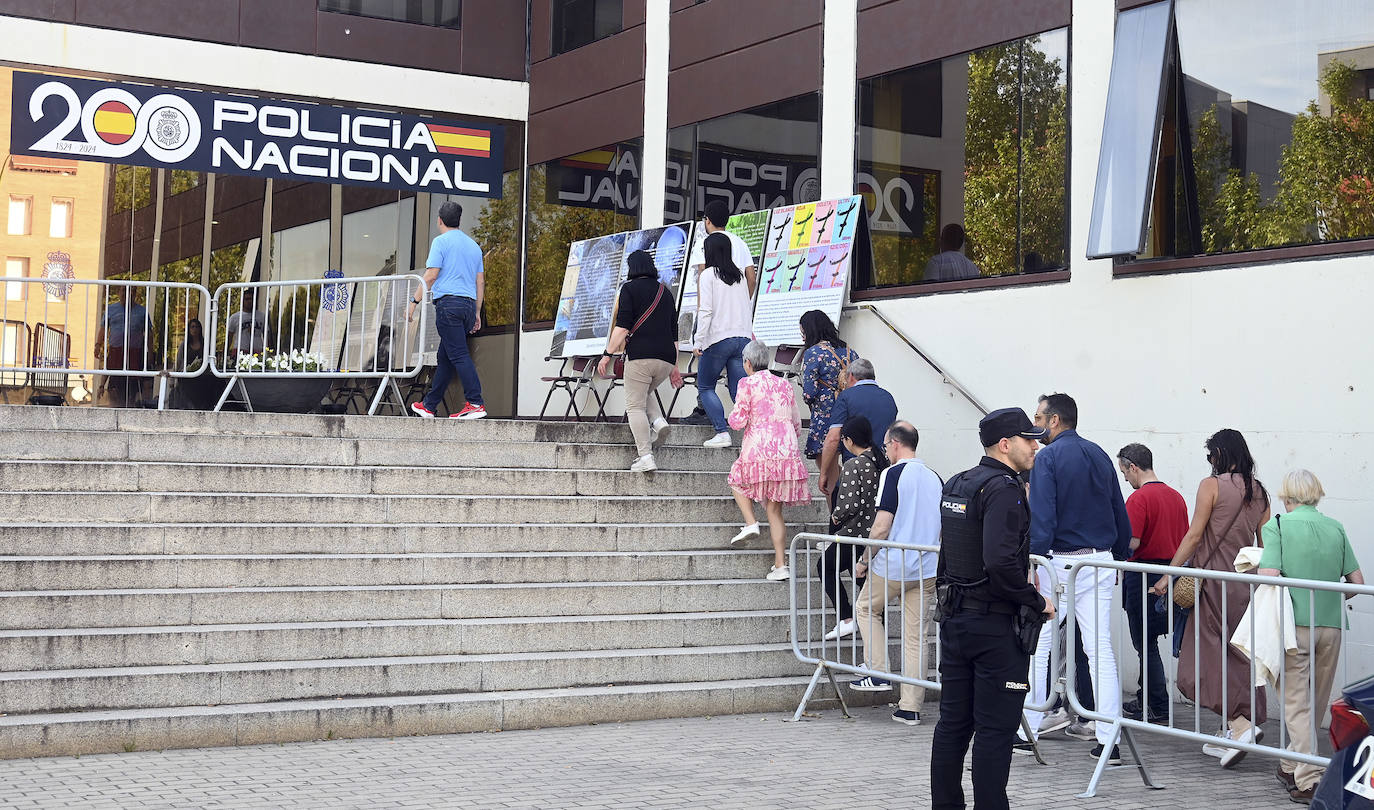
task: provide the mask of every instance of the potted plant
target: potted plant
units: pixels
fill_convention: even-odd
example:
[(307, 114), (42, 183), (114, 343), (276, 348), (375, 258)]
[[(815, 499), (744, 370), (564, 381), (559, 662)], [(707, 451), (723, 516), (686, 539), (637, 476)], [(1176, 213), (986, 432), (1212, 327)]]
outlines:
[[(277, 376), (283, 372), (302, 374), (329, 372), (322, 354), (295, 350), (289, 352), (275, 352), (270, 347), (259, 353), (238, 355), (236, 369), (243, 374), (242, 378), (252, 407), (255, 411), (294, 413), (307, 413), (317, 411), (335, 380), (329, 377), (299, 376)], [(273, 376), (254, 376), (265, 372), (274, 372)]]

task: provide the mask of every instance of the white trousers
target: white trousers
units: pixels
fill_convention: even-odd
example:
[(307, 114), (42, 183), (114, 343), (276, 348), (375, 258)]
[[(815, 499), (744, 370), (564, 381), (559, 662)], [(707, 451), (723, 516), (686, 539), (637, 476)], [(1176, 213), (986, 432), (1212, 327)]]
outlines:
[[(1115, 569), (1091, 567), (1081, 571), (1077, 578), (1072, 607), (1081, 634), (1092, 680), (1096, 712), (1112, 717), (1119, 716), (1121, 709), (1121, 694), (1117, 664), (1111, 638), (1110, 622), (1112, 601), (1116, 583)], [(1047, 626), (1040, 636), (1032, 667), (1029, 702), (1042, 704), (1047, 697), (1047, 682), (1052, 634)], [(1108, 550), (1087, 555), (1054, 557), (1051, 561), (1061, 583), (1067, 584), (1069, 565), (1082, 561), (1109, 561), (1113, 558)], [(1056, 618), (1062, 631), (1066, 632), (1067, 592), (1060, 596), (1056, 604)], [(1037, 733), (1044, 713), (1040, 711), (1025, 710), (1028, 726)], [(1110, 723), (1096, 723), (1096, 735), (1098, 742), (1105, 745), (1110, 735)], [(1066, 636), (1065, 656), (1074, 656), (1073, 639)], [(1040, 582), (1041, 593), (1050, 598), (1049, 582)]]

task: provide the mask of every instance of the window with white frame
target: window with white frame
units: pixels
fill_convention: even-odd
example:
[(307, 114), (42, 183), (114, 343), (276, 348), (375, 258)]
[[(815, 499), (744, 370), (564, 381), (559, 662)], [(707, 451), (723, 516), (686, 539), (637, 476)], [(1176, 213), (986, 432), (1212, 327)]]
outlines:
[(69, 238), (73, 235), (74, 215), (74, 200), (67, 198), (54, 198), (51, 203), (50, 238)]
[(33, 198), (30, 196), (10, 195), (9, 204), (7, 230), (8, 235), (15, 236), (29, 235), (31, 231)]
[[(24, 257), (10, 257), (6, 259), (5, 270), (6, 279), (23, 278), (27, 276), (28, 266), (28, 259)], [(16, 301), (23, 300), (25, 284), (7, 280), (5, 284), (5, 301)]]

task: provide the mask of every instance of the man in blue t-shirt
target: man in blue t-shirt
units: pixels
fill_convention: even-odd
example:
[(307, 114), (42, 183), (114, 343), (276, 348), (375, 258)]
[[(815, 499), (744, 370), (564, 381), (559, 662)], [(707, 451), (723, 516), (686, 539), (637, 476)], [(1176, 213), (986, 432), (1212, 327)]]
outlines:
[[(467, 402), (459, 412), (449, 414), (450, 418), (469, 420), (486, 417), (479, 376), (468, 349), (467, 336), (481, 329), (480, 314), (484, 296), (483, 256), (480, 248), (471, 237), (459, 230), (462, 208), (457, 202), (447, 201), (440, 207), (437, 222), (440, 234), (433, 240), (423, 281), (432, 291), (436, 315), (436, 326), (440, 340), (437, 362), (430, 389), (423, 401), (412, 404), (411, 409), (421, 417), (432, 418), (455, 372), (459, 376)], [(412, 298), (406, 315), (410, 320), (421, 300), (418, 295)]]
[(888, 429), (896, 419), (897, 411), (895, 400), (889, 392), (879, 387), (876, 381), (876, 373), (871, 361), (861, 358), (850, 363), (847, 369), (848, 385), (838, 396), (830, 414), (830, 425), (824, 440), (819, 461), (819, 487), (829, 499), (839, 478), (841, 462), (851, 457), (848, 451), (840, 446), (839, 436), (842, 425), (851, 416), (863, 416), (869, 421), (874, 437), (885, 436)]

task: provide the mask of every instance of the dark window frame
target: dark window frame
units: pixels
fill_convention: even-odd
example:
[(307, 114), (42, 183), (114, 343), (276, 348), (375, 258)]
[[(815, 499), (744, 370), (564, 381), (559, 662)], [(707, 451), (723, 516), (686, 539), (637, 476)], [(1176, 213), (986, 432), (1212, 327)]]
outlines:
[[(567, 53), (622, 32), (624, 28), (624, 0), (550, 0), (550, 55), (555, 56)], [(570, 41), (567, 20), (569, 12), (577, 12), (576, 4), (591, 4), (591, 16), (589, 36)]]
[[(382, 13), (372, 13), (362, 10), (362, 5), (365, 0), (317, 0), (316, 7), (319, 12), (334, 13), (393, 22), (454, 30), (462, 30), (462, 0), (434, 0), (434, 2), (451, 2), (457, 5), (456, 18), (449, 22), (427, 22), (420, 19), (413, 19), (412, 16), (424, 16), (421, 14), (408, 12), (405, 17)], [(443, 16), (436, 7), (436, 17)]]

